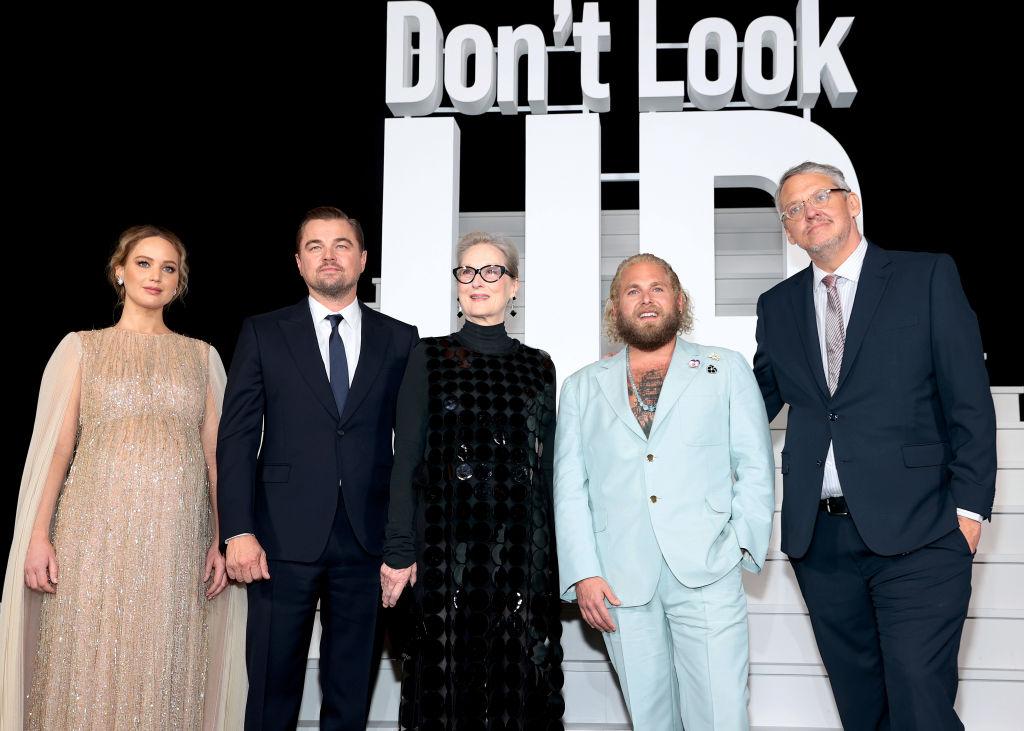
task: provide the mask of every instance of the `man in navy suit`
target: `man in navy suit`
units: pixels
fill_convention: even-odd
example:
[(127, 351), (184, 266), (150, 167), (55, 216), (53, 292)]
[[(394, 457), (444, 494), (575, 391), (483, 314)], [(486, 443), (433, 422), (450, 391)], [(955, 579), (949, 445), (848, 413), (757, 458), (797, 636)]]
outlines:
[(781, 461), (784, 489), (781, 539), (800, 586), (845, 729), (963, 729), (954, 707), (957, 685), (957, 655), (971, 591), (972, 557), (980, 539), (982, 519), (990, 519), (996, 468), (994, 412), (977, 321), (965, 296), (953, 260), (945, 255), (882, 250), (862, 238), (855, 221), (861, 203), (837, 168), (808, 161), (787, 171), (780, 180), (776, 201), (788, 240), (808, 252), (813, 264), (763, 294), (758, 302), (757, 344), (754, 367), (770, 420), (789, 404), (786, 439)]
[(247, 319), (242, 326), (227, 384), (217, 450), (220, 535), (225, 537), (228, 576), (249, 585), (246, 654), (249, 687), (245, 725), (247, 729), (294, 729), (297, 723), (312, 629), (318, 603), (323, 631), (320, 645), (321, 729), (364, 729), (379, 590), (379, 574), (388, 498), (396, 399), (409, 352), (418, 339), (416, 328), (369, 309), (356, 299), (356, 286), (367, 260), (360, 224), (337, 209), (324, 207), (310, 210), (298, 231), (295, 260), (310, 295), (295, 305)]

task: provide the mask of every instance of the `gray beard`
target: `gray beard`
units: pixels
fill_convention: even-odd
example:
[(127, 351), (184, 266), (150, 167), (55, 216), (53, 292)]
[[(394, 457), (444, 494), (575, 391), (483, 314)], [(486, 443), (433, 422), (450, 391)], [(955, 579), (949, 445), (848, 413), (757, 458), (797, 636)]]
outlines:
[(841, 248), (848, 238), (851, 230), (852, 222), (848, 221), (847, 226), (833, 237), (805, 250), (811, 259), (817, 262), (822, 261), (826, 261)]
[(664, 312), (657, 326), (650, 328), (637, 325), (633, 320), (623, 317), (620, 311), (617, 315), (617, 325), (622, 340), (629, 346), (641, 351), (654, 351), (672, 341), (676, 336), (681, 324), (681, 314), (676, 308), (669, 312)]

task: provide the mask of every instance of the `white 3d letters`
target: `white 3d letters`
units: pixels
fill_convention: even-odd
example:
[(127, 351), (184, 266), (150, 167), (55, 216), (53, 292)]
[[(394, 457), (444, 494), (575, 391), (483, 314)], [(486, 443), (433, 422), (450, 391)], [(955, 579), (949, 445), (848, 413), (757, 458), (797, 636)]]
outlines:
[[(398, 2), (389, 2), (387, 9), (387, 43), (385, 77), (385, 100), (390, 110), (397, 116), (425, 116), (437, 110), (442, 97), (442, 31), (432, 7), (417, 0), (403, 0)], [(419, 78), (413, 85), (413, 59), (412, 32), (419, 32)]]

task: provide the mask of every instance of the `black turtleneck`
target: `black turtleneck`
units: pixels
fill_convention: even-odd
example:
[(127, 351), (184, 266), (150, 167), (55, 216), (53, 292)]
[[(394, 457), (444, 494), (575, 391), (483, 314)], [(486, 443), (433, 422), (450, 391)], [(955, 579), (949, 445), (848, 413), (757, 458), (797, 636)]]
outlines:
[(503, 322), (495, 325), (479, 325), (471, 321), (466, 321), (462, 329), (454, 334), (454, 338), (461, 344), (470, 349), (480, 353), (489, 355), (507, 353), (518, 345), (518, 341), (508, 335)]
[[(414, 474), (424, 456), (428, 424), (428, 377), (425, 341), (421, 341), (410, 353), (404, 378), (398, 394), (395, 433), (395, 457), (391, 474), (389, 514), (384, 547), (384, 563), (393, 568), (405, 568), (414, 563), (417, 555), (415, 522), (417, 498), (413, 483)], [(511, 352), (520, 347), (519, 341), (509, 336), (503, 323), (491, 326), (480, 325), (466, 320), (462, 329), (451, 337), (460, 344), (473, 351), (496, 357)], [(553, 483), (554, 426), (546, 432), (541, 465), (547, 476), (546, 484), (550, 487)], [(554, 387), (552, 382), (552, 400)]]

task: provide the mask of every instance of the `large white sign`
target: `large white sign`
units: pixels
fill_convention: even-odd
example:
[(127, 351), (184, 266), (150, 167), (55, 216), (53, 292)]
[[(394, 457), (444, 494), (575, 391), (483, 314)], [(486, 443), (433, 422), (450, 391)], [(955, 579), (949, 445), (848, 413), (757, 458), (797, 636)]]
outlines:
[[(816, 104), (823, 84), (833, 107), (850, 107), (857, 90), (839, 47), (852, 27), (853, 17), (836, 17), (824, 39), (820, 39), (818, 0), (800, 0), (795, 10), (795, 28), (784, 18), (773, 16), (758, 17), (747, 26), (741, 45), (736, 27), (724, 18), (704, 18), (690, 29), (686, 44), (667, 44), (688, 49), (686, 79), (662, 80), (657, 75), (657, 0), (639, 0), (639, 103), (641, 111), (681, 111), (687, 99), (699, 110), (721, 110), (731, 99), (739, 81), (745, 102), (759, 109), (772, 109), (784, 101), (796, 76), (796, 106), (809, 109)], [(490, 110), (495, 100), (502, 114), (517, 114), (519, 110), (517, 70), (521, 56), (527, 55), (527, 103), (531, 114), (548, 112), (548, 52), (542, 28), (531, 24), (498, 27), (496, 43), (487, 29), (473, 23), (457, 26), (446, 36), (431, 5), (419, 0), (390, 1), (387, 11), (386, 103), (396, 117), (426, 116), (436, 112), (446, 91), (456, 111), (471, 116)], [(600, 82), (600, 54), (611, 51), (611, 26), (600, 19), (599, 2), (585, 2), (581, 22), (572, 22), (572, 2), (556, 0), (552, 33), (556, 49), (566, 45), (571, 34), (574, 49), (580, 56), (580, 84), (583, 110), (603, 113), (610, 110), (610, 84)], [(705, 59), (710, 48), (718, 57), (718, 75), (713, 81), (706, 76)], [(772, 51), (773, 74), (765, 79), (761, 67), (762, 49)], [(467, 86), (469, 63), (473, 64), (474, 85)], [(744, 49), (742, 66), (738, 60), (740, 47)], [(414, 58), (419, 64), (414, 82)], [(419, 42), (413, 46), (414, 32)]]
[[(478, 115), (496, 107), (504, 115), (530, 110), (526, 133), (526, 227), (530, 312), (526, 319), (526, 341), (550, 351), (563, 377), (600, 356), (600, 321), (596, 293), (600, 282), (601, 132), (598, 112), (610, 110), (611, 84), (600, 82), (600, 54), (611, 52), (611, 24), (600, 20), (599, 2), (584, 3), (582, 18), (573, 23), (571, 2), (554, 1), (553, 48), (571, 43), (580, 56), (580, 114), (548, 114), (548, 53), (543, 30), (535, 25), (498, 27), (496, 37), (479, 25), (460, 25), (445, 35), (433, 9), (423, 1), (403, 0), (388, 3), (386, 101), (397, 118), (386, 121), (381, 307), (385, 312), (418, 324), (423, 333), (446, 333), (451, 321), (451, 283), (443, 276), (417, 277), (417, 288), (388, 286), (450, 260), (457, 231), (460, 147), (457, 114)], [(661, 255), (675, 266), (699, 309), (695, 340), (754, 354), (754, 317), (715, 315), (714, 188), (753, 187), (774, 195), (777, 178), (789, 166), (807, 159), (833, 164), (846, 171), (850, 184), (859, 190), (855, 168), (837, 140), (806, 116), (771, 110), (785, 103), (808, 110), (818, 102), (822, 85), (832, 106), (850, 107), (857, 91), (840, 49), (854, 18), (836, 18), (822, 40), (817, 0), (800, 0), (795, 9), (795, 27), (781, 17), (758, 17), (746, 27), (741, 44), (736, 27), (725, 18), (704, 18), (688, 29), (685, 79), (661, 79), (656, 73), (657, 50), (682, 46), (657, 42), (656, 0), (639, 0), (638, 14), (640, 249)], [(790, 246), (785, 268), (788, 275), (807, 264), (806, 254)], [(517, 100), (519, 59), (526, 55), (526, 107)], [(704, 60), (709, 49), (718, 54), (718, 77), (709, 80)], [(419, 118), (437, 113), (446, 91), (457, 115)], [(746, 111), (727, 111), (739, 83)], [(772, 51), (771, 74), (762, 73), (762, 49)], [(796, 78), (795, 100), (789, 97)], [(471, 62), (474, 82), (468, 85)]]

